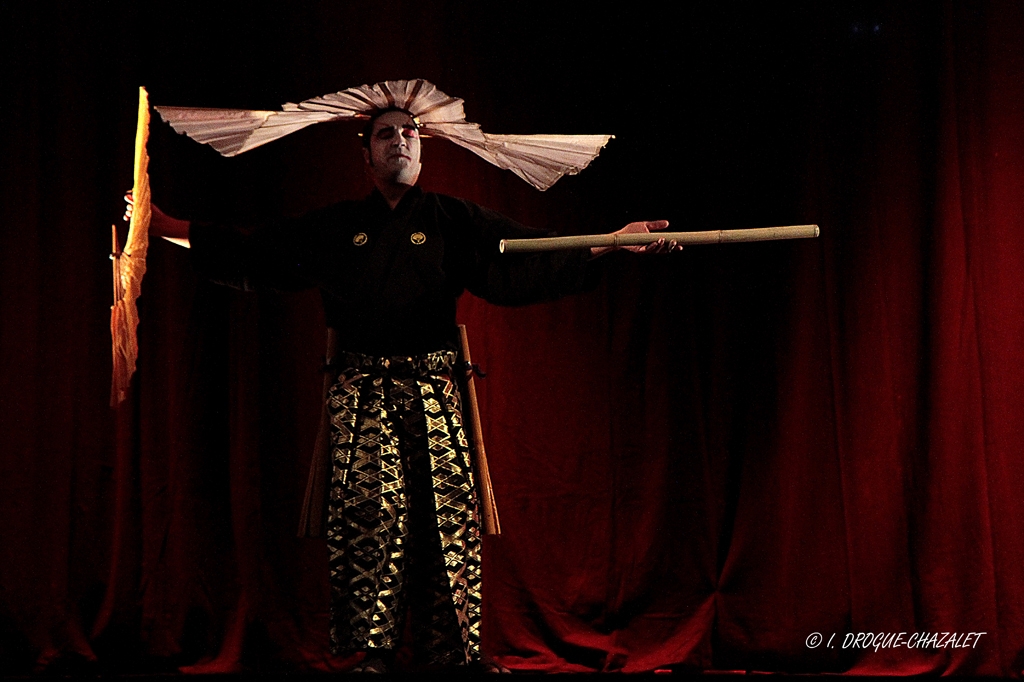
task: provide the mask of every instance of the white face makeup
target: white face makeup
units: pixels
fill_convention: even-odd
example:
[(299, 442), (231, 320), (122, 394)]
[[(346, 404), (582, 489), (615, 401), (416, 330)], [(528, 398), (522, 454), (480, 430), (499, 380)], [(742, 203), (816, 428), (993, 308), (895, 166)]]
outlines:
[(409, 115), (398, 111), (392, 111), (382, 115), (374, 121), (368, 149), (364, 153), (370, 174), (376, 181), (409, 186), (415, 185), (421, 169), (420, 156), (420, 139), (417, 126)]

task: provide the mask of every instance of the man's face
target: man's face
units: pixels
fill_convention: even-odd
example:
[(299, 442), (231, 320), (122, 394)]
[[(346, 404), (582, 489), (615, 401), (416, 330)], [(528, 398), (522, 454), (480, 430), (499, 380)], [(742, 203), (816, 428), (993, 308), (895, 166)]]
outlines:
[(420, 139), (417, 127), (410, 116), (402, 112), (395, 111), (383, 114), (374, 121), (368, 149), (364, 149), (364, 156), (371, 176), (377, 181), (382, 181), (389, 184), (414, 185), (420, 172)]

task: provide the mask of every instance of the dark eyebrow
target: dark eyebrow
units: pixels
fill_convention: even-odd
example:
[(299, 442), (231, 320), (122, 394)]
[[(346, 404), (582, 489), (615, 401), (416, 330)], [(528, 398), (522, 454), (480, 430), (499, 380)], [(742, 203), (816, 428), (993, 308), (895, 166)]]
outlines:
[(379, 136), (386, 131), (405, 130), (413, 130), (418, 131), (419, 127), (414, 123), (407, 123), (400, 126), (396, 125), (383, 125), (373, 134)]

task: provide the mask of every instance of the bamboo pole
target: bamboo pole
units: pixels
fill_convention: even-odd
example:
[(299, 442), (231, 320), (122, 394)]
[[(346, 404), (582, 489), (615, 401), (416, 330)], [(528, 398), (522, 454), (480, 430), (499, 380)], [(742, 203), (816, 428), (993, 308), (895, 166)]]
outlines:
[[(473, 445), (474, 463), (476, 471), (484, 533), (491, 535), (499, 535), (501, 531), (499, 518), (488, 468), (482, 432), (482, 427), (479, 411), (467, 334), (465, 325), (459, 324), (462, 359), (467, 368), (465, 381), (466, 393), (466, 405), (468, 412), (469, 429)], [(467, 415), (464, 411), (464, 421)]]
[(820, 235), (818, 225), (797, 225), (762, 228), (702, 231), (698, 232), (649, 232), (639, 233), (586, 235), (546, 238), (501, 240), (499, 247), (500, 253), (519, 253), (567, 250), (607, 247), (643, 246), (664, 239), (666, 243), (673, 241), (680, 245), (689, 245), (765, 241), (805, 238), (814, 238)]
[[(117, 305), (121, 298), (120, 248), (119, 246), (116, 225), (112, 224), (112, 250), (110, 256), (112, 267), (112, 283), (113, 303), (111, 307), (111, 328), (112, 338), (116, 338), (117, 331)], [(118, 355), (118, 349), (116, 343), (112, 343), (112, 367), (116, 368), (119, 360)], [(111, 387), (111, 396), (117, 395), (117, 372), (112, 370)]]
[(325, 357), (325, 369), (322, 386), (321, 415), (300, 515), (298, 537), (307, 538), (325, 537), (326, 533), (327, 510), (330, 481), (333, 472), (328, 401), (329, 390), (338, 376), (329, 370), (337, 353), (336, 335), (333, 328), (328, 327)]
[(110, 257), (112, 262), (113, 278), (113, 305), (117, 304), (121, 297), (121, 289), (119, 261), (120, 255), (120, 249), (118, 241), (117, 230), (116, 225), (112, 224), (112, 249)]

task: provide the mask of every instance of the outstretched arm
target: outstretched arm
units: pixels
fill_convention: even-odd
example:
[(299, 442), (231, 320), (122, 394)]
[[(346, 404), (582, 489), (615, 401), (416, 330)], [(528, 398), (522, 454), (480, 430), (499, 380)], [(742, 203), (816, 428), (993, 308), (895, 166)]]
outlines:
[[(637, 253), (665, 253), (682, 250), (683, 247), (673, 240), (667, 243), (663, 238), (656, 242), (642, 246), (623, 246), (619, 248)], [(665, 220), (658, 221), (644, 221), (631, 223), (611, 234), (624, 234), (647, 233), (662, 230), (668, 227), (669, 222)], [(615, 250), (615, 247), (593, 247), (590, 252), (594, 258)]]

